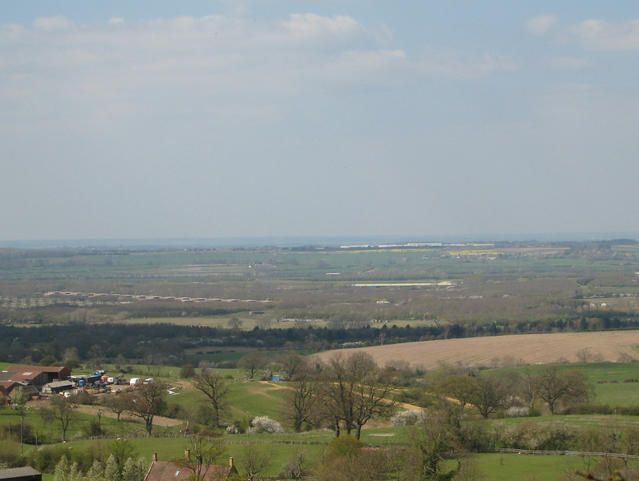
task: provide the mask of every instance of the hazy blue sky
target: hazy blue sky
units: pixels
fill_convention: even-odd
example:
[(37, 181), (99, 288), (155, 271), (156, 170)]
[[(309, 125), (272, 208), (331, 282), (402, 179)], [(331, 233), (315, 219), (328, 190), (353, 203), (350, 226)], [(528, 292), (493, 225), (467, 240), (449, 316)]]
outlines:
[(0, 13), (0, 239), (361, 235), (419, 236), (599, 232), (639, 232), (639, 3), (635, 1), (379, 1), (367, 0), (143, 1), (40, 1), (4, 0)]

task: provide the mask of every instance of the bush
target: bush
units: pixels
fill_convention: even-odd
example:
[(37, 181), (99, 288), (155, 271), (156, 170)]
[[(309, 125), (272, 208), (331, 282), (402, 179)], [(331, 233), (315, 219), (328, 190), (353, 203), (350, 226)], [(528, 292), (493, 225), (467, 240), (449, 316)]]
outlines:
[(31, 463), (34, 468), (42, 472), (47, 472), (51, 473), (61, 458), (66, 455), (69, 460), (71, 457), (71, 451), (69, 448), (61, 446), (44, 446), (34, 451), (31, 455)]
[(0, 442), (0, 465), (3, 465), (9, 468), (16, 467), (24, 466), (27, 462), (26, 458), (20, 454), (20, 445), (16, 443), (6, 440)]
[(266, 416), (257, 416), (250, 422), (250, 426), (248, 430), (249, 433), (283, 433), (284, 429), (280, 423)]
[(195, 369), (193, 365), (189, 364), (187, 364), (182, 367), (180, 371), (180, 377), (183, 378), (193, 378), (195, 375)]
[[(16, 424), (12, 424), (0, 427), (0, 439), (12, 440), (18, 442), (20, 441), (21, 437), (21, 427), (20, 422)], [(22, 434), (22, 439), (25, 444), (36, 444), (36, 436), (31, 425), (26, 422), (23, 427)]]
[(83, 429), (84, 434), (88, 437), (97, 437), (101, 436), (105, 434), (105, 432), (100, 423), (97, 419), (92, 419), (89, 424), (84, 426)]
[(415, 411), (402, 411), (393, 415), (390, 419), (392, 425), (396, 427), (409, 426), (415, 425), (419, 421), (423, 419), (423, 413)]
[(525, 417), (529, 416), (530, 412), (530, 408), (523, 406), (512, 406), (510, 407), (504, 411), (504, 415), (507, 417)]
[(543, 425), (531, 422), (528, 422), (514, 427), (503, 432), (499, 443), (508, 448), (538, 450), (564, 450), (569, 449), (574, 445), (576, 438), (576, 432), (561, 424)]
[(96, 400), (95, 396), (91, 395), (88, 391), (84, 390), (80, 390), (69, 399), (76, 404), (92, 405), (95, 404)]
[(473, 452), (487, 452), (495, 449), (497, 443), (496, 434), (489, 432), (484, 423), (468, 423), (466, 424), (462, 424), (459, 434), (459, 438), (462, 445), (466, 450)]

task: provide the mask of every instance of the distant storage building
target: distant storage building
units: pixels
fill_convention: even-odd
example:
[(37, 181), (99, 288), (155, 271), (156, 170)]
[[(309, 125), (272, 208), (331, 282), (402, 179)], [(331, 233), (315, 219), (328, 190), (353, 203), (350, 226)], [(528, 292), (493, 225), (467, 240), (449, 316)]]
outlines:
[(20, 366), (8, 366), (6, 370), (0, 371), (0, 390), (8, 394), (14, 389), (19, 386), (30, 387), (40, 390), (44, 385), (55, 381), (59, 381), (68, 379), (71, 373), (71, 369), (64, 367), (42, 366), (34, 366), (22, 365)]
[(42, 474), (38, 471), (31, 467), (24, 467), (5, 469), (0, 469), (0, 481), (42, 481)]

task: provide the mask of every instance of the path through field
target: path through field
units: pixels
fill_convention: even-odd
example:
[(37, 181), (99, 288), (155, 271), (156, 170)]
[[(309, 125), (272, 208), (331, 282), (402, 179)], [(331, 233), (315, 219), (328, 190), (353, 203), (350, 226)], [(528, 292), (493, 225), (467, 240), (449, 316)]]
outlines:
[(498, 336), (414, 342), (370, 347), (333, 350), (317, 354), (320, 359), (326, 360), (338, 353), (345, 355), (355, 352), (366, 352), (372, 356), (378, 364), (383, 365), (389, 361), (400, 360), (406, 361), (415, 366), (430, 368), (437, 367), (440, 363), (461, 364), (471, 366), (490, 366), (505, 360), (522, 362), (527, 364), (548, 363), (565, 360), (577, 362), (579, 353), (588, 352), (591, 360), (618, 361), (621, 357), (639, 359), (639, 331), (609, 331), (604, 332), (535, 334)]

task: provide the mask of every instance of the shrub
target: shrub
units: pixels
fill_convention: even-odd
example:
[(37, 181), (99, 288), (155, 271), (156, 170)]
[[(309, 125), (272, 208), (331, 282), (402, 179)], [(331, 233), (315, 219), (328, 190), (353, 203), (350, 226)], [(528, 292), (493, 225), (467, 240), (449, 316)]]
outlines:
[(85, 436), (90, 437), (96, 437), (101, 436), (105, 434), (105, 432), (100, 423), (97, 419), (92, 419), (89, 424), (84, 426), (83, 429)]
[(419, 421), (423, 419), (423, 413), (416, 411), (401, 411), (391, 416), (390, 420), (393, 426), (398, 427), (415, 425)]
[(242, 434), (246, 431), (243, 426), (241, 421), (236, 420), (225, 429), (226, 434)]
[(39, 448), (31, 454), (31, 463), (35, 469), (44, 472), (53, 472), (57, 464), (63, 456), (67, 456), (67, 458), (71, 458), (71, 452), (69, 448), (61, 446), (45, 446)]
[[(21, 427), (20, 422), (16, 424), (12, 424), (0, 427), (0, 439), (5, 439), (14, 441), (19, 442), (21, 438)], [(25, 423), (22, 429), (22, 439), (25, 444), (36, 444), (36, 435), (31, 425), (27, 423)]]
[(74, 403), (77, 404), (91, 405), (95, 404), (96, 400), (95, 396), (94, 396), (84, 389), (71, 396), (70, 400)]
[(182, 367), (180, 371), (180, 377), (183, 378), (193, 378), (195, 375), (195, 369), (193, 365), (189, 364), (187, 364)]
[(250, 426), (248, 430), (249, 433), (283, 433), (284, 429), (280, 423), (266, 416), (257, 416), (250, 422)]
[(6, 440), (4, 441), (0, 441), (0, 465), (3, 465), (9, 468), (14, 467), (19, 467), (27, 464), (26, 459), (22, 456), (20, 452), (20, 448), (19, 444)]
[(507, 417), (525, 417), (529, 416), (530, 412), (529, 408), (525, 406), (512, 406), (510, 407), (504, 411), (504, 415)]

